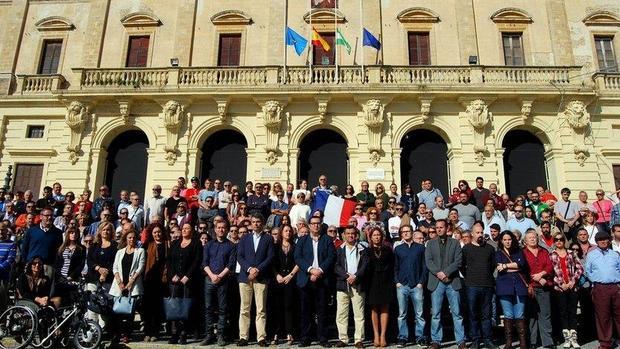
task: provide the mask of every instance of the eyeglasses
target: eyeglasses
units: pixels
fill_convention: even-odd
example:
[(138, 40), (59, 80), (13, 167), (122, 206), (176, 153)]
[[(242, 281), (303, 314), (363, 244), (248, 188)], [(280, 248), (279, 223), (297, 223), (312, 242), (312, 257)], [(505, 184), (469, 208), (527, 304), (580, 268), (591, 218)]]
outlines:
[(126, 211), (121, 211), (120, 214), (128, 214), (128, 212)]
[(603, 193), (596, 193), (597, 196), (601, 196), (605, 194)]
[(224, 184), (224, 187), (229, 187), (232, 185), (228, 184)]
[(563, 238), (554, 238), (554, 241), (557, 242), (562, 241), (563, 242), (566, 240)]
[(396, 211), (401, 211), (404, 209), (402, 208), (395, 208)]
[(334, 229), (329, 229), (326, 231), (331, 232), (336, 232), (336, 230)]
[(93, 240), (84, 240), (85, 245), (86, 244), (90, 244), (93, 243)]
[(308, 224), (312, 225), (319, 225), (322, 223), (318, 222), (312, 222)]
[(520, 213), (524, 211), (522, 210), (516, 210), (513, 212), (519, 212)]
[(376, 212), (370, 212), (371, 215), (375, 215), (378, 213)]

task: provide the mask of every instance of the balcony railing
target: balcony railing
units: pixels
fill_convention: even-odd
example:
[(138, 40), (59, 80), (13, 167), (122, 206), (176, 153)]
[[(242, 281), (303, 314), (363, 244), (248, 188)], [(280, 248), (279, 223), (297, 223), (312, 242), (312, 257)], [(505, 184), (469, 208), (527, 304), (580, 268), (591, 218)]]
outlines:
[[(483, 89), (537, 89), (554, 88), (560, 85), (566, 88), (579, 87), (590, 77), (582, 75), (580, 67), (553, 67), (465, 66), (366, 66), (315, 66), (205, 67), (135, 68), (76, 68), (72, 70), (77, 73), (68, 80), (72, 83), (67, 88), (61, 75), (32, 75), (19, 77), (17, 94), (51, 93), (58, 89), (65, 89), (69, 92), (78, 90), (102, 93), (112, 93), (117, 90), (148, 91), (164, 91), (190, 89), (195, 90), (206, 89), (270, 89), (291, 86), (301, 89), (310, 89), (314, 86), (371, 89), (383, 88), (392, 89), (397, 88), (454, 89), (472, 87)], [(620, 91), (620, 74), (596, 74), (596, 82), (599, 89)]]
[(612, 73), (598, 73), (594, 75), (594, 79), (596, 83), (598, 90), (604, 92), (620, 92), (620, 73), (614, 72)]
[(16, 92), (23, 95), (28, 94), (50, 93), (64, 87), (65, 80), (63, 76), (58, 74), (51, 75), (19, 75), (17, 79), (17, 85)]

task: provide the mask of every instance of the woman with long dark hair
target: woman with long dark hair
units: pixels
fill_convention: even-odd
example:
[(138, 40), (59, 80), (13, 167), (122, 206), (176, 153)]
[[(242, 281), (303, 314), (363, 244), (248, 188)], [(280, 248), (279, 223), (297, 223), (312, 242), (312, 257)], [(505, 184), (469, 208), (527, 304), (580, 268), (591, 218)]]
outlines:
[[(191, 224), (187, 223), (182, 226), (180, 239), (173, 241), (170, 247), (169, 257), (167, 260), (167, 277), (171, 295), (176, 297), (191, 298), (193, 289), (195, 283), (203, 281), (196, 277), (202, 258), (202, 247), (198, 239), (193, 238), (193, 229)], [(172, 321), (172, 336), (168, 344), (187, 344), (186, 332), (188, 321)]]
[(69, 300), (71, 292), (77, 290), (77, 282), (79, 280), (86, 261), (86, 256), (85, 249), (80, 240), (80, 235), (76, 227), (66, 229), (64, 236), (63, 244), (59, 247), (56, 258), (55, 269), (56, 273), (55, 278), (55, 285), (54, 296), (52, 300), (57, 308), (60, 306), (63, 300)]
[(43, 267), (43, 260), (39, 257), (35, 257), (26, 266), (25, 272), (23, 276), (19, 278), (17, 285), (17, 299), (26, 299), (32, 301), (42, 307), (49, 305), (51, 288), (51, 280), (44, 274)]
[(156, 342), (159, 336), (159, 332), (163, 318), (163, 300), (167, 286), (166, 262), (169, 254), (169, 240), (164, 227), (159, 223), (152, 223), (146, 227), (148, 239), (143, 247), (146, 252), (146, 260), (144, 276), (144, 292), (142, 305), (143, 305), (142, 315), (144, 316), (144, 342)]
[(273, 322), (274, 327), (272, 344), (277, 345), (279, 339), (286, 337), (287, 344), (291, 345), (294, 339), (296, 325), (298, 322), (295, 317), (298, 305), (296, 295), (297, 290), (294, 278), (300, 268), (295, 264), (294, 255), (295, 248), (294, 237), (294, 229), (289, 225), (285, 225), (281, 227), (281, 235), (280, 242), (276, 244), (272, 267), (275, 279), (274, 288), (269, 292), (273, 292), (275, 301), (273, 304), (277, 307), (272, 314), (279, 314)]
[(526, 279), (527, 262), (519, 246), (519, 242), (513, 233), (509, 231), (503, 231), (498, 238), (499, 245), (496, 254), (497, 269), (496, 290), (504, 315), (504, 325), (506, 344), (504, 348), (508, 349), (512, 348), (513, 326), (516, 324), (521, 349), (527, 349), (528, 345), (526, 335), (526, 326), (524, 316), (526, 298), (528, 294), (528, 285)]
[(371, 309), (371, 317), (374, 335), (374, 347), (387, 347), (386, 334), (389, 316), (389, 304), (395, 299), (394, 272), (394, 257), (392, 248), (384, 243), (385, 236), (383, 230), (378, 227), (373, 227), (369, 233), (369, 262), (367, 271), (367, 275), (369, 275), (366, 287), (367, 302)]

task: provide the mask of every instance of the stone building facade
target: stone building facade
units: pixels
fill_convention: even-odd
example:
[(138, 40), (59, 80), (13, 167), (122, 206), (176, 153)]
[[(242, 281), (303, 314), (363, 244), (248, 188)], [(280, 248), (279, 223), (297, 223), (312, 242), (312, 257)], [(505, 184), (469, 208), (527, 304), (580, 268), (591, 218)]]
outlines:
[[(620, 35), (620, 4), (614, 0), (442, 0), (340, 0), (336, 9), (312, 6), (312, 0), (165, 1), (141, 0), (0, 0), (0, 124), (0, 174), (12, 166), (14, 190), (62, 182), (66, 190), (94, 189), (105, 183), (143, 192), (156, 182), (169, 189), (179, 176), (230, 177), (239, 180), (295, 182), (306, 176), (314, 183), (318, 172), (325, 172), (339, 185), (350, 183), (358, 189), (360, 181), (404, 184), (429, 176), (437, 178), (442, 190), (448, 190), (460, 179), (472, 180), (479, 175), (514, 194), (531, 185), (544, 184), (556, 193), (564, 186), (591, 192), (597, 188), (616, 189), (620, 177)], [(338, 29), (353, 47), (349, 54), (343, 46), (332, 46), (335, 54), (316, 65), (317, 48), (307, 48), (300, 57), (283, 39), (286, 25), (309, 39), (312, 26), (329, 40)], [(381, 40), (381, 50), (360, 46), (362, 26)]]

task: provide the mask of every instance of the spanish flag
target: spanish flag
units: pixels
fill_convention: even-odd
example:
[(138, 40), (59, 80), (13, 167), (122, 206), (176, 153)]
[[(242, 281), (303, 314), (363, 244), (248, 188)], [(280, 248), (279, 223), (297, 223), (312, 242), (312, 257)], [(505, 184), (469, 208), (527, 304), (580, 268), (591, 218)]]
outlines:
[(312, 44), (313, 46), (322, 47), (324, 51), (329, 51), (331, 47), (325, 39), (321, 37), (319, 33), (313, 27), (312, 36)]

